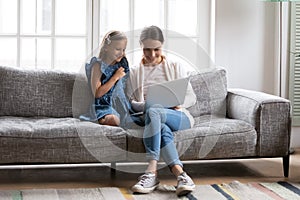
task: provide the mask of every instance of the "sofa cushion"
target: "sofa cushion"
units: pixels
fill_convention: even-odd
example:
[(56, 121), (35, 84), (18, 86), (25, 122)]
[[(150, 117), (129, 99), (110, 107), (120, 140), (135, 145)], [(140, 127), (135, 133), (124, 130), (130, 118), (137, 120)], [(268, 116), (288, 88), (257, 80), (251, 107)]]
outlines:
[[(253, 126), (243, 121), (239, 120), (218, 117), (211, 115), (204, 115), (195, 119), (195, 126), (191, 129), (174, 132), (174, 140), (180, 157), (185, 160), (202, 159), (207, 159), (220, 158), (220, 154), (222, 158), (229, 158), (249, 156), (256, 156), (257, 134)], [(145, 150), (142, 137), (143, 133), (143, 129), (137, 129), (133, 130), (128, 130), (128, 159), (134, 161), (141, 160), (145, 160)]]
[(195, 126), (191, 129), (175, 132), (175, 142), (181, 159), (190, 160), (197, 158), (198, 159), (232, 158), (257, 156), (257, 152), (256, 150), (258, 137), (255, 128), (250, 124), (246, 122), (241, 120), (219, 117), (211, 115), (204, 115), (195, 119)]
[(126, 152), (126, 133), (123, 129), (118, 127), (104, 126), (90, 122), (83, 122), (73, 118), (49, 118), (11, 117), (8, 116), (4, 117), (0, 117), (0, 139), (1, 137), (0, 160), (1, 163), (75, 163), (94, 162), (108, 162), (125, 160)]
[(191, 83), (195, 93), (197, 97), (197, 103), (188, 109), (193, 116), (196, 117), (209, 114), (221, 116), (225, 117), (226, 113), (226, 105), (227, 87), (226, 70), (219, 68), (214, 68), (209, 71), (197, 74), (191, 77)]
[[(0, 66), (0, 116), (25, 116), (30, 117), (37, 116), (60, 117), (69, 117), (73, 116), (73, 112), (77, 114), (86, 112), (86, 106), (83, 100), (89, 96), (85, 94), (88, 90), (85, 82), (77, 74), (51, 70), (32, 70)], [(77, 92), (73, 94), (73, 89), (76, 88)], [(80, 107), (85, 106), (84, 109)], [(82, 97), (81, 99), (77, 97)]]

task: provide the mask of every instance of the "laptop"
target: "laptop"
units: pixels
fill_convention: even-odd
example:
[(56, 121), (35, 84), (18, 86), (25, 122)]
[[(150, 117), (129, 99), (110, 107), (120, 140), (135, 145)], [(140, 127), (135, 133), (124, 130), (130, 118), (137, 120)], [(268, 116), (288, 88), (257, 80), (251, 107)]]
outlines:
[[(190, 78), (189, 77), (187, 78), (183, 78), (165, 82), (157, 84), (150, 85), (148, 88), (146, 100), (146, 108), (147, 108), (155, 104), (166, 108), (170, 108), (183, 104), (184, 102), (187, 90), (188, 84), (190, 82)], [(144, 114), (144, 112), (136, 112), (138, 113), (133, 113), (130, 115), (135, 116), (140, 116)]]
[(149, 107), (155, 104), (157, 104), (163, 107), (168, 108), (174, 107), (183, 104), (185, 99), (186, 94), (188, 85), (190, 78), (180, 78), (182, 79), (178, 79), (161, 83), (152, 85), (151, 84), (148, 88), (146, 100), (146, 107)]

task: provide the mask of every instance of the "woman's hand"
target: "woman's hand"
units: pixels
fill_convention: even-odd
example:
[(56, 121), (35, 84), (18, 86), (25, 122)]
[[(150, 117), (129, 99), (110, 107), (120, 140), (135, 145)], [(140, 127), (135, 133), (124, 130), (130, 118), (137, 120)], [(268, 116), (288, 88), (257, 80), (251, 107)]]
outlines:
[(175, 106), (170, 109), (179, 110), (182, 108), (179, 106)]
[(145, 102), (140, 102), (133, 100), (131, 102), (132, 107), (135, 112), (140, 112), (144, 111), (145, 107)]

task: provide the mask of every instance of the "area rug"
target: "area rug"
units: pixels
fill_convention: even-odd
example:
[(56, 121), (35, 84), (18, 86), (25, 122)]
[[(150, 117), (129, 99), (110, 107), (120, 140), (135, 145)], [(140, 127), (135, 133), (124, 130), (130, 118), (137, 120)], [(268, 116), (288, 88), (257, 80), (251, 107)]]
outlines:
[(125, 188), (108, 187), (100, 188), (55, 189), (45, 189), (11, 190), (0, 190), (0, 199), (3, 200), (174, 200), (241, 200), (300, 200), (300, 184), (298, 183), (283, 182), (267, 183), (251, 183), (243, 184), (237, 181), (234, 181), (230, 183), (206, 185), (197, 185), (194, 192), (182, 197), (177, 197), (175, 193), (176, 189), (174, 186), (166, 185), (161, 185), (153, 192), (149, 194), (133, 194), (129, 189)]
[(40, 189), (12, 190), (14, 191), (6, 190), (0, 190), (0, 200), (126, 200), (124, 196), (118, 188), (110, 187), (106, 187), (104, 188), (88, 188), (66, 189)]
[(169, 200), (173, 199), (178, 200), (228, 200), (296, 200), (300, 199), (300, 184), (298, 183), (281, 182), (269, 183), (251, 183), (243, 184), (237, 181), (226, 184), (198, 185), (197, 185), (194, 192), (182, 197), (177, 197), (175, 193), (175, 186), (170, 186), (162, 185), (157, 188), (153, 193), (145, 195), (136, 194), (132, 194), (134, 200), (150, 200), (154, 199), (165, 200)]

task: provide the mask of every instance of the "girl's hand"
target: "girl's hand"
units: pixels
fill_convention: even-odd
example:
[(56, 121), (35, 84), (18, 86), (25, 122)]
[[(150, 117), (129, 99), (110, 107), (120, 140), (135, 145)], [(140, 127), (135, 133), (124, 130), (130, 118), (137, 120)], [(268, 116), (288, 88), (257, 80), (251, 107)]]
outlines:
[(113, 76), (116, 80), (116, 81), (120, 79), (126, 75), (125, 71), (123, 67), (120, 67), (120, 68), (116, 70)]

